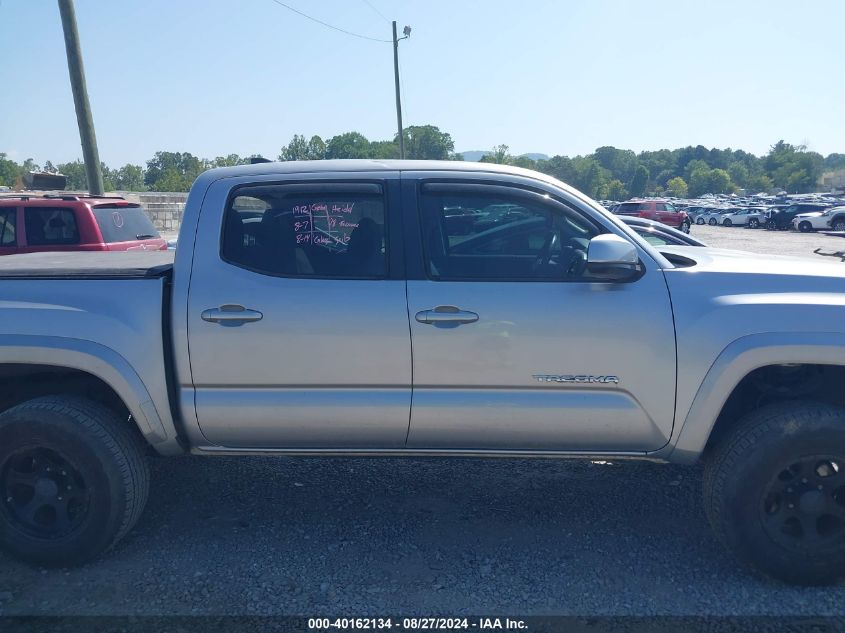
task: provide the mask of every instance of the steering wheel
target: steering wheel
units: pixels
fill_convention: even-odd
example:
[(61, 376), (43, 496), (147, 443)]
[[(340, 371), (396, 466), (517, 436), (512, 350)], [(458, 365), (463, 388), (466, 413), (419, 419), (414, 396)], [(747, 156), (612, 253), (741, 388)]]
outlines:
[(573, 257), (571, 262), (567, 269), (566, 274), (567, 277), (580, 277), (586, 272), (588, 259), (585, 251), (577, 249), (573, 251)]
[(544, 243), (532, 265), (532, 270), (537, 271), (542, 267), (551, 263), (552, 251), (559, 241), (559, 237), (557, 233), (551, 230), (546, 237)]

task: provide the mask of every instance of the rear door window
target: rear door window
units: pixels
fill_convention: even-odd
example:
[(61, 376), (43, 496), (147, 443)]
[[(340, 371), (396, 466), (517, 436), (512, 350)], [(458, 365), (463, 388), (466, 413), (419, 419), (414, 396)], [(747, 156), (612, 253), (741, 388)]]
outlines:
[(0, 246), (14, 246), (17, 244), (16, 235), (16, 218), (17, 208), (8, 208), (0, 209)]
[(618, 206), (616, 213), (623, 215), (636, 214), (639, 212), (641, 206), (640, 203), (624, 203)]
[(92, 208), (93, 213), (102, 234), (105, 243), (116, 243), (160, 238), (160, 235), (142, 207), (135, 206), (99, 205)]
[(24, 209), (24, 215), (27, 245), (36, 246), (69, 245), (80, 243), (80, 239), (78, 227), (73, 210), (66, 208), (36, 207), (29, 207)]
[(314, 192), (278, 185), (259, 185), (244, 187), (236, 191), (226, 210), (221, 248), (222, 258), (229, 263), (263, 274), (294, 277), (370, 279), (387, 277), (386, 210), (384, 196), (379, 185), (350, 182), (347, 193), (342, 186), (322, 193), (316, 184)]

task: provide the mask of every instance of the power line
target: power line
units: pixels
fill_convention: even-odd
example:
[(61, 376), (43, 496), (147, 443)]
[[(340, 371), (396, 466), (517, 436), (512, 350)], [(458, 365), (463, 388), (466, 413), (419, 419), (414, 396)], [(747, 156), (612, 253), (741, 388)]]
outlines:
[(362, 1), (366, 4), (378, 15), (386, 22), (389, 24), (390, 22), (387, 17), (383, 14), (368, 0), (364, 0)]
[(387, 40), (375, 38), (345, 30), (320, 20), (304, 13), (286, 4), (280, 0), (272, 0), (273, 2), (301, 16), (326, 27), (345, 34), (367, 40), (385, 43), (392, 43), (392, 40)]

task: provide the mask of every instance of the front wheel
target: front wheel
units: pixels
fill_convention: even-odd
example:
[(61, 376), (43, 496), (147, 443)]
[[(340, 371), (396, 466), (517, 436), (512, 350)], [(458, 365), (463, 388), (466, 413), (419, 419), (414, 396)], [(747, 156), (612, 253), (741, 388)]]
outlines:
[(845, 409), (824, 404), (792, 401), (762, 408), (749, 414), (712, 450), (706, 465), (704, 477), (704, 504), (709, 521), (719, 539), (736, 557), (768, 575), (789, 583), (812, 585), (830, 584), (845, 575)]
[(696, 219), (696, 224), (699, 225), (703, 225), (705, 224), (705, 220), (702, 218), (700, 217)]
[(680, 227), (681, 231), (687, 234), (689, 234), (691, 226), (691, 224), (689, 220), (685, 220)]
[(732, 221), (729, 219), (725, 219), (723, 222), (723, 226), (727, 227), (731, 227), (732, 225)]
[(711, 226), (716, 226), (718, 222), (717, 221), (715, 218), (711, 218), (708, 220), (708, 224)]
[(805, 232), (803, 233), (811, 232), (812, 230), (812, 225), (807, 221), (803, 221), (799, 223), (798, 228), (800, 232)]
[(143, 442), (125, 420), (109, 409), (93, 401), (73, 396), (47, 396), (24, 402), (0, 414), (0, 544), (12, 554), (28, 562), (46, 566), (80, 564), (94, 558), (108, 549), (127, 533), (137, 520), (145, 504), (148, 492), (149, 474), (143, 451)]

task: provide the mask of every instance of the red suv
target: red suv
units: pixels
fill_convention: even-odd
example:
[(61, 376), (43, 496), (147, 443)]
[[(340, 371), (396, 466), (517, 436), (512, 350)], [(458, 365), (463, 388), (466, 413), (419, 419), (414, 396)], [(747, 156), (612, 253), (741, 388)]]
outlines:
[(613, 210), (614, 214), (641, 217), (660, 222), (688, 233), (690, 229), (691, 222), (686, 212), (678, 210), (670, 202), (658, 200), (634, 200), (619, 204)]
[(120, 197), (96, 197), (69, 195), (28, 196), (24, 195), (0, 197), (0, 255), (46, 251), (99, 251), (166, 250), (168, 246), (140, 205), (128, 202)]

